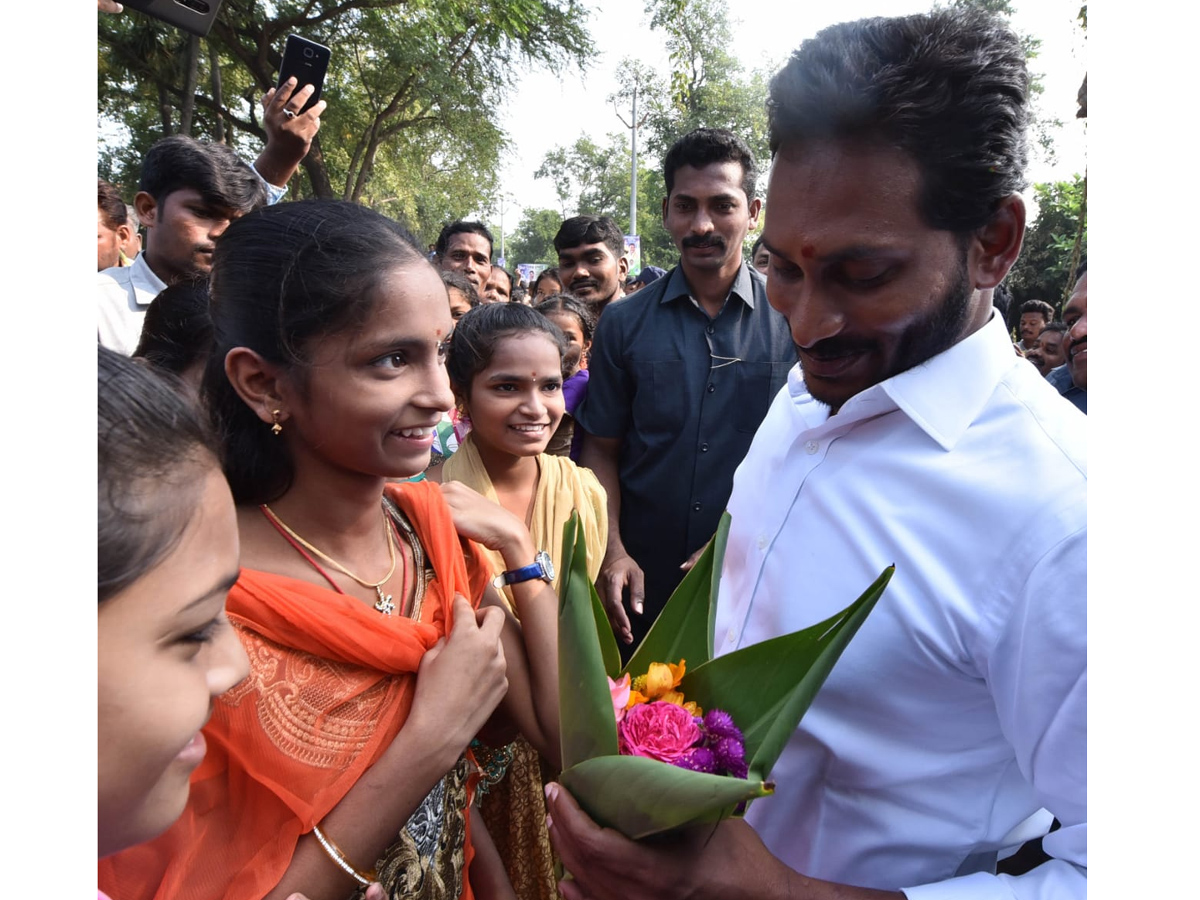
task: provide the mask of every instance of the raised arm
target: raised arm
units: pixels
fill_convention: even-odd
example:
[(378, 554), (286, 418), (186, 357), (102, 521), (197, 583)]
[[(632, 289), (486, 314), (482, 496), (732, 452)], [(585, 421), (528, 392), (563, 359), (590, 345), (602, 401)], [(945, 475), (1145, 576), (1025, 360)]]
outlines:
[(253, 165), (261, 177), (270, 184), (284, 189), (310, 150), (312, 142), (320, 127), (320, 116), (328, 104), (322, 99), (304, 113), (299, 112), (313, 92), (313, 86), (306, 85), (297, 90), (295, 78), (290, 78), (280, 89), (271, 88), (262, 99), (264, 125), (267, 135), (267, 143)]

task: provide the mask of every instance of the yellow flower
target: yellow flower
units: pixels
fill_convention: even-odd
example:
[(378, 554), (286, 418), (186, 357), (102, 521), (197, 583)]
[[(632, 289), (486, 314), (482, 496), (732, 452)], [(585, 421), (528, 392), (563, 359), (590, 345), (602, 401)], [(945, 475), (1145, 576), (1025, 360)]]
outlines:
[(647, 672), (645, 688), (641, 691), (650, 699), (661, 699), (663, 694), (674, 690), (680, 683), (685, 673), (686, 660), (681, 660), (678, 665), (667, 663), (651, 663)]
[(658, 698), (661, 701), (671, 703), (675, 705), (680, 706), (694, 716), (703, 716), (703, 712), (696, 702), (686, 700), (684, 695), (679, 691), (668, 691)]

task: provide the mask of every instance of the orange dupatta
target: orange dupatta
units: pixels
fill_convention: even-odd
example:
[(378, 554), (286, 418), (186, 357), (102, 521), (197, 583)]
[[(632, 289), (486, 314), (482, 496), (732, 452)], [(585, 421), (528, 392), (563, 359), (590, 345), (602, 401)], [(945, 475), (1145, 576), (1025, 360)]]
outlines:
[[(192, 775), (190, 799), (181, 818), (160, 838), (100, 861), (99, 887), (120, 900), (259, 900), (278, 884), (291, 861), (298, 840), (325, 817), (389, 745), (407, 718), (415, 685), (415, 673), (425, 651), (450, 630), (452, 598), (457, 591), (477, 606), (490, 573), (478, 546), (459, 539), (438, 485), (422, 482), (387, 486), (387, 490), (412, 524), (435, 574), (426, 590), (420, 621), (384, 616), (357, 599), (313, 584), (254, 570), (243, 570), (226, 606), (250, 658), (251, 675), (219, 699), (204, 732), (208, 747), (205, 760)], [(462, 897), (472, 897), (464, 866)], [(468, 835), (465, 857), (468, 865), (472, 854)]]

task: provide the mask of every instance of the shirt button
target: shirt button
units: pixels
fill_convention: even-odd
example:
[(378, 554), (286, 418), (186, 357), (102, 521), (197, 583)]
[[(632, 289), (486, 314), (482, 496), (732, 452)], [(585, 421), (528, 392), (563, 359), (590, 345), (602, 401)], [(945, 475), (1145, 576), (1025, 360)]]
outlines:
[(706, 443), (701, 443), (699, 448), (702, 453), (708, 452), (710, 446)]
[(692, 507), (694, 512), (700, 512), (702, 508), (702, 504), (699, 502), (695, 502)]
[(819, 444), (815, 441), (809, 440), (805, 445), (805, 450), (807, 454), (811, 455), (817, 453), (819, 449)]
[(711, 324), (706, 327), (707, 334), (711, 335), (715, 333), (715, 327)]
[(760, 535), (757, 539), (757, 546), (761, 549), (765, 549), (769, 543), (768, 539), (766, 535)]
[(736, 638), (735, 630), (731, 629), (727, 633), (727, 641), (732, 644)]
[(711, 393), (715, 391), (715, 384), (710, 383), (707, 387), (707, 392)]

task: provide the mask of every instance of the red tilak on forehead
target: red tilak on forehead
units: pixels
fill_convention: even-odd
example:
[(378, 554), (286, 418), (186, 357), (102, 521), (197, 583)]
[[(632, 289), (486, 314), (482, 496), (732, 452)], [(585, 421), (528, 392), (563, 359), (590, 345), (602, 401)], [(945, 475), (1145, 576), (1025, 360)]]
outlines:
[(440, 338), (442, 334), (442, 330), (439, 328), (440, 329), (436, 329), (435, 334), (436, 337)]
[(816, 249), (811, 245), (804, 245), (801, 249), (801, 254), (803, 258), (809, 259), (813, 258)]

